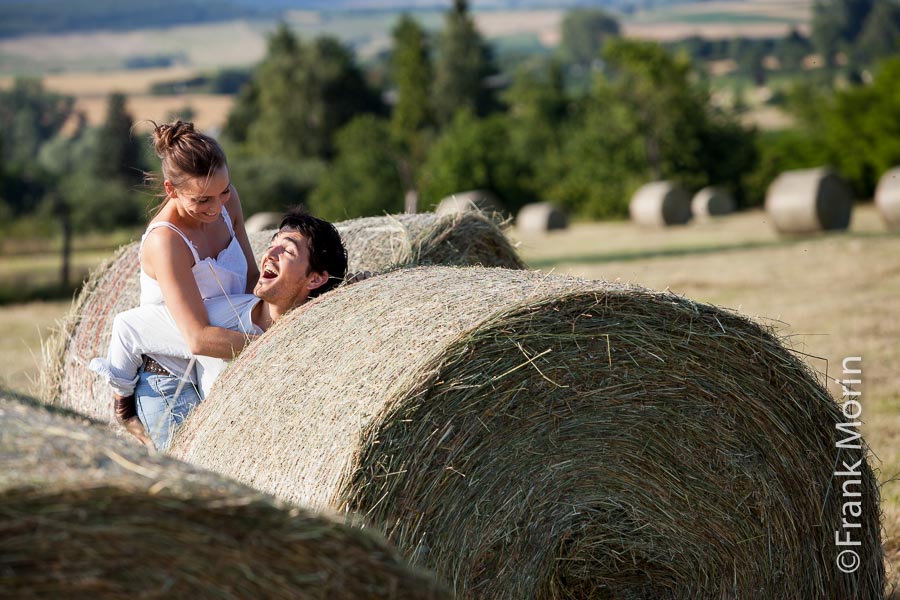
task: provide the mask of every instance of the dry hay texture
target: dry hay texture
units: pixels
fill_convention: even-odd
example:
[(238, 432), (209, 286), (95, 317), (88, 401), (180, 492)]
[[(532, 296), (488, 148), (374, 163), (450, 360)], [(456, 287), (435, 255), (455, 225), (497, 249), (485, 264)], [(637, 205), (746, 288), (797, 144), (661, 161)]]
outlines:
[(166, 457), (150, 457), (139, 447), (116, 438), (105, 427), (70, 414), (0, 395), (0, 588), (6, 597), (89, 598), (305, 598), (309, 599), (408, 598), (432, 599), (449, 598), (428, 575), (410, 569), (378, 535), (309, 511), (282, 506), (251, 489)]
[(880, 179), (875, 194), (875, 203), (887, 226), (891, 229), (900, 229), (900, 167), (896, 167), (885, 172)]
[(721, 216), (728, 215), (734, 212), (736, 208), (735, 200), (730, 191), (722, 187), (714, 186), (708, 186), (698, 191), (694, 196), (691, 202), (691, 210), (693, 218), (701, 220)]
[(629, 212), (631, 220), (639, 225), (655, 227), (686, 224), (692, 218), (691, 207), (691, 197), (686, 190), (676, 183), (668, 181), (656, 181), (644, 185), (635, 192), (629, 203)]
[(521, 208), (516, 217), (516, 227), (519, 232), (536, 233), (544, 233), (553, 230), (560, 230), (568, 228), (568, 217), (562, 208), (551, 203), (545, 202), (527, 204)]
[(770, 185), (767, 191), (765, 201), (765, 209), (778, 233), (793, 234), (804, 234), (830, 230), (845, 230), (849, 227), (853, 205), (852, 191), (844, 180), (833, 170), (824, 167), (811, 169), (787, 171), (779, 175)]
[[(87, 366), (92, 358), (106, 355), (115, 315), (138, 305), (140, 297), (138, 242), (121, 247), (110, 261), (94, 270), (66, 317), (44, 348), (44, 367), (41, 373), (41, 398), (48, 403), (61, 405), (100, 420), (114, 422), (111, 392), (101, 377), (90, 372)], [(430, 213), (357, 219), (336, 224), (348, 251), (348, 271), (375, 271), (420, 264), (483, 265), (522, 269), (524, 265), (496, 222), (478, 211), (440, 217)], [(265, 231), (249, 235), (255, 253), (259, 258), (275, 232)]]
[(171, 454), (282, 498), (315, 508), (361, 512), (416, 564), (435, 570), (460, 598), (872, 598), (880, 595), (883, 581), (877, 483), (865, 460), (862, 465), (860, 569), (846, 576), (835, 568), (835, 533), (841, 520), (841, 482), (831, 475), (838, 461), (865, 459), (866, 449), (835, 450), (840, 409), (812, 373), (767, 330), (739, 315), (673, 295), (615, 284), (501, 269), (435, 267), (394, 272), (337, 290), (287, 315), (233, 363), (176, 437)]

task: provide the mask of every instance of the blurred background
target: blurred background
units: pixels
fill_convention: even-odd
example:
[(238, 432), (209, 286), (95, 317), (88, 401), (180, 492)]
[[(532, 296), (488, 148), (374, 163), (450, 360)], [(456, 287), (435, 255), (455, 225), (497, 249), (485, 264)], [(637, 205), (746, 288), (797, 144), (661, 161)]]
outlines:
[[(246, 216), (301, 204), (330, 221), (432, 208), (444, 197), (481, 189), (499, 210), (513, 218), (526, 203), (550, 202), (568, 217), (569, 228), (548, 232), (514, 228), (509, 231), (530, 267), (590, 277), (617, 278), (723, 305), (780, 325), (817, 371), (867, 349), (880, 360), (875, 376), (893, 419), (900, 359), (893, 340), (898, 241), (870, 202), (882, 175), (900, 162), (900, 37), (900, 3), (888, 0), (181, 0), (0, 0), (0, 328), (0, 384), (27, 392), (40, 366), (40, 340), (67, 309), (89, 270), (142, 232), (160, 191), (143, 183), (144, 174), (159, 168), (147, 136), (150, 121), (190, 120), (223, 142)], [(841, 175), (855, 201), (848, 230), (802, 237), (779, 234), (761, 207), (772, 180), (787, 170), (827, 165)], [(677, 227), (642, 227), (629, 221), (629, 202), (643, 184), (664, 179), (692, 193), (712, 185), (727, 192), (737, 213)]]

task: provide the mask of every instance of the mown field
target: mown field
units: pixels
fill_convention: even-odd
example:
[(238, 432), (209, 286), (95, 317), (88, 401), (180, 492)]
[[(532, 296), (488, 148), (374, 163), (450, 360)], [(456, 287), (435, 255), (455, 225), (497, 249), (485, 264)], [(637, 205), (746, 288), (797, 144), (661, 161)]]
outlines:
[[(900, 545), (900, 467), (900, 328), (900, 232), (887, 232), (872, 205), (857, 207), (850, 232), (789, 239), (776, 235), (763, 212), (750, 212), (711, 222), (664, 230), (645, 230), (628, 223), (582, 223), (552, 235), (528, 236), (510, 232), (520, 243), (519, 250), (532, 267), (545, 271), (591, 278), (628, 281), (655, 289), (664, 289), (741, 312), (771, 326), (826, 381), (839, 375), (843, 357), (860, 356), (863, 360), (864, 435), (872, 448), (880, 475), (890, 548)], [(0, 327), (4, 332), (0, 346), (0, 384), (28, 393), (40, 367), (40, 342), (69, 308), (67, 301), (0, 307)], [(828, 388), (837, 396), (840, 392), (832, 380)], [(8, 267), (0, 257), (0, 273)]]

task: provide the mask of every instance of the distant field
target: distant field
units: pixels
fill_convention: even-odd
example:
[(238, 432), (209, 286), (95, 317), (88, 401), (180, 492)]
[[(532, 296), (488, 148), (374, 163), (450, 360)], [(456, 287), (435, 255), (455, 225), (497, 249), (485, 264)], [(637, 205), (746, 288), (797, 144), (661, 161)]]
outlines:
[[(42, 75), (47, 89), (76, 96), (78, 107), (93, 125), (103, 120), (107, 95), (118, 90), (129, 95), (129, 109), (135, 119), (164, 120), (173, 112), (192, 107), (198, 126), (207, 130), (222, 126), (233, 101), (231, 97), (210, 95), (152, 96), (147, 93), (154, 83), (185, 79), (216, 68), (253, 65), (264, 57), (267, 35), (275, 28), (275, 22), (237, 21), (117, 33), (111, 32), (29, 36), (0, 41), (0, 88), (10, 86), (13, 74), (29, 73)], [(809, 24), (811, 0), (745, 0), (685, 4), (638, 12), (622, 19), (625, 36), (668, 41), (693, 35), (720, 38), (736, 36), (782, 36), (794, 25), (805, 31)], [(290, 11), (284, 19), (301, 37), (310, 38), (325, 34), (337, 36), (364, 60), (390, 49), (390, 31), (400, 14), (391, 12), (347, 13), (319, 13), (311, 11)], [(541, 52), (559, 44), (559, 28), (565, 12), (557, 9), (476, 12), (474, 16), (480, 31), (504, 52)], [(170, 57), (174, 62), (172, 67), (134, 70), (121, 68), (125, 60), (143, 57)], [(437, 31), (443, 24), (443, 11), (416, 11), (415, 16), (428, 30)], [(766, 127), (784, 126), (784, 119), (775, 111), (763, 112), (746, 117), (751, 122)]]
[[(113, 32), (30, 36), (0, 41), (0, 75), (21, 72), (44, 73), (73, 70), (117, 70), (127, 58), (168, 56), (177, 62), (177, 68), (200, 69), (255, 64), (265, 55), (266, 35), (276, 27), (274, 22), (237, 20), (229, 22), (117, 33)], [(812, 0), (739, 0), (732, 2), (691, 3), (638, 12), (621, 18), (627, 36), (655, 39), (672, 39), (697, 34), (709, 37), (782, 35), (792, 25), (808, 27)], [(300, 36), (309, 37), (327, 34), (336, 36), (365, 57), (388, 48), (390, 31), (400, 14), (391, 12), (319, 13), (308, 11), (293, 11), (286, 14), (285, 20)], [(478, 27), (485, 36), (492, 39), (525, 34), (536, 36), (545, 47), (555, 46), (559, 40), (559, 25), (565, 12), (558, 9), (477, 11), (474, 15)], [(438, 30), (443, 23), (442, 11), (419, 11), (414, 15), (427, 29)]]
[[(203, 132), (223, 126), (234, 101), (234, 97), (224, 95), (193, 94), (189, 95), (158, 96), (140, 95), (129, 95), (126, 108), (136, 121), (152, 120), (158, 122), (167, 122), (171, 113), (181, 113), (187, 107), (191, 108), (194, 114), (193, 121)], [(85, 112), (90, 124), (100, 124), (105, 118), (107, 99), (103, 97), (79, 97), (76, 102), (76, 108)], [(149, 124), (138, 123), (138, 129), (148, 128)]]

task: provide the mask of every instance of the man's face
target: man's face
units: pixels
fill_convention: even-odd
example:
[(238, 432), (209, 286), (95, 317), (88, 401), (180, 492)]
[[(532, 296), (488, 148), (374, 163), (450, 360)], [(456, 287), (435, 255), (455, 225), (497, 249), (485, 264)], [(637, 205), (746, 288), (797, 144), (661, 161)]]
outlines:
[(254, 289), (254, 294), (260, 298), (285, 310), (305, 302), (311, 290), (322, 285), (327, 278), (327, 274), (323, 275), (310, 270), (309, 259), (309, 251), (306, 238), (301, 233), (293, 231), (280, 231), (274, 237), (268, 249), (263, 255), (260, 266), (260, 278)]

